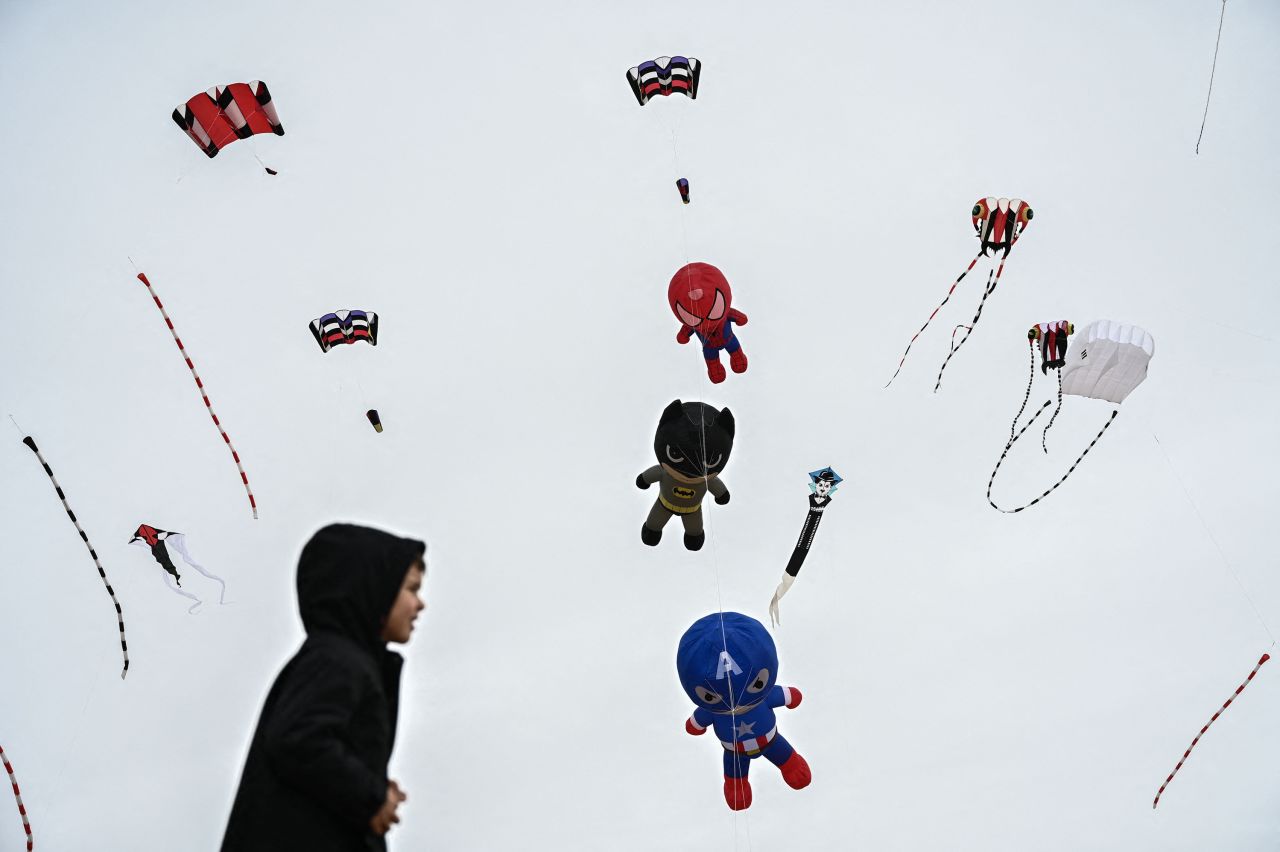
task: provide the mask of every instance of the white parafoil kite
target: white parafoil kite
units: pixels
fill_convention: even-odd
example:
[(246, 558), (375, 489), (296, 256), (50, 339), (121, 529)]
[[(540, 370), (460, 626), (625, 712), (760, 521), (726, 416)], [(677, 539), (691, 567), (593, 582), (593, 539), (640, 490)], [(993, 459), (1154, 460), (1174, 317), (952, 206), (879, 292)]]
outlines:
[[(1154, 353), (1153, 337), (1142, 328), (1108, 320), (1098, 320), (1083, 328), (1076, 337), (1075, 348), (1068, 352), (1060, 372), (1061, 394), (1105, 400), (1118, 405), (1146, 379), (1149, 363)], [(1114, 408), (1100, 431), (1059, 480), (1029, 503), (1013, 509), (1002, 508), (991, 499), (991, 491), (1001, 465), (1013, 446), (1053, 401), (1048, 399), (1016, 434), (1011, 434), (992, 473), (987, 490), (987, 500), (993, 508), (1006, 513), (1017, 513), (1038, 503), (1059, 487), (1071, 474), (1107, 430), (1120, 411)]]

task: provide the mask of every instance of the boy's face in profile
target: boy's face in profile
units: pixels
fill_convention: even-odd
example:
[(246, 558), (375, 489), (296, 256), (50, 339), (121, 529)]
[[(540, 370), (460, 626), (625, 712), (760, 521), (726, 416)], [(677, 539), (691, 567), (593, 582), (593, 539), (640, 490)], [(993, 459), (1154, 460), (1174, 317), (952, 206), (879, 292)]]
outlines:
[(399, 592), (385, 620), (380, 637), (383, 641), (401, 643), (407, 643), (411, 636), (416, 618), (426, 606), (419, 596), (425, 575), (425, 564), (419, 559), (409, 567)]

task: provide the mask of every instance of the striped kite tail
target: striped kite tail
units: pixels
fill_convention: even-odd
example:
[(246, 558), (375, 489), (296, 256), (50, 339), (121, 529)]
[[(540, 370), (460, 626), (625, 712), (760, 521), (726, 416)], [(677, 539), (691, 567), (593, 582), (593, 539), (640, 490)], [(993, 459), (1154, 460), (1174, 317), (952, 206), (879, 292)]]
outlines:
[(1011, 444), (1015, 439), (1015, 432), (1018, 422), (1025, 410), (1028, 402), (1034, 379), (1035, 357), (1035, 349), (1034, 342), (1029, 340), (1030, 360), (1030, 366), (1029, 377), (1026, 389), (1022, 403), (1017, 414), (1011, 423), (1009, 438)]
[(987, 499), (990, 506), (1000, 512), (1009, 514), (1018, 513), (1037, 504), (1063, 484), (1103, 436), (1118, 414), (1118, 410), (1113, 410), (1110, 416), (1091, 442), (1057, 481), (1040, 495), (1026, 504), (1014, 509), (1005, 509), (994, 503), (991, 496), (994, 481), (1003, 462), (1014, 444), (1047, 408), (1053, 401), (1048, 399), (1015, 436), (1005, 446), (991, 474), (987, 488)]
[(23, 824), (26, 836), (26, 852), (33, 852), (33, 836), (28, 817), (13, 769), (2, 747), (0, 747), (0, 761), (6, 770)]
[[(944, 372), (950, 361), (968, 339), (979, 320), (987, 299), (993, 292), (998, 282), (998, 273), (994, 278), (990, 273), (988, 282), (970, 325), (958, 325), (953, 328), (951, 345), (950, 350), (939, 369), (934, 390), (935, 394), (940, 387)], [(955, 332), (963, 327), (966, 331), (959, 343), (955, 343)], [(999, 268), (1003, 269), (1003, 260)]]
[(1153, 801), (1153, 809), (1156, 808), (1164, 791), (1177, 773), (1181, 768), (1196, 745), (1209, 728), (1233, 702), (1253, 679), (1260, 669), (1270, 658), (1270, 654), (1264, 653), (1243, 683), (1238, 686), (1232, 695), (1199, 731), (1174, 768), (1160, 787)]
[(126, 677), (129, 667), (129, 659), (121, 606), (96, 552), (67, 501), (63, 490), (57, 481), (49, 465), (30, 436), (25, 436), (23, 441), (35, 454), (54, 487), (63, 507), (87, 548), (114, 606), (116, 612), (123, 659), (122, 680)]
[(935, 308), (926, 321), (910, 340), (901, 358), (898, 366), (894, 373), (883, 388), (887, 388), (897, 377), (904, 365), (911, 348), (920, 335), (925, 331), (935, 316), (947, 303), (959, 284), (974, 267), (982, 255), (979, 253), (968, 266), (952, 284), (943, 300)]
[(192, 361), (177, 333), (172, 322), (144, 273), (138, 273), (137, 278), (144, 284), (165, 321), (191, 373), (210, 416), (225, 443), (230, 451), (249, 499), (254, 519), (258, 518), (255, 498), (251, 490), (247, 476), (237, 451), (232, 443), (230, 438), (213, 409), (209, 397)]

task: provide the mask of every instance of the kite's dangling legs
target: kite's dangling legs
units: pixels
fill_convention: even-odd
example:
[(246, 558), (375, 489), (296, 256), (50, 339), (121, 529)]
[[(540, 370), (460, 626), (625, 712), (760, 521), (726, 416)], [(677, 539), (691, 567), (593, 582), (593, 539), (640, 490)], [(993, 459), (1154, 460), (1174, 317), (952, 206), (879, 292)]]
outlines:
[(129, 666), (125, 629), (123, 622), (122, 609), (115, 595), (114, 590), (96, 553), (74, 513), (70, 508), (65, 496), (50, 467), (43, 457), (34, 441), (29, 435), (22, 440), (35, 454), (54, 487), (57, 494), (67, 514), (86, 546), (110, 597), (116, 612), (123, 659), (122, 680), (126, 677)]
[(987, 499), (992, 508), (1004, 513), (1017, 513), (1037, 504), (1064, 483), (1071, 474), (1101, 438), (1118, 414), (1118, 410), (1113, 410), (1107, 421), (1088, 446), (1077, 458), (1059, 480), (1037, 497), (1027, 504), (1014, 509), (1005, 509), (992, 502), (991, 495), (994, 481), (1002, 464), (1013, 445), (1023, 435), (1050, 404), (1053, 400), (1046, 400), (1040, 408), (1006, 445), (990, 477), (987, 489)]
[(196, 602), (188, 608), (187, 612), (190, 614), (203, 603), (198, 597), (183, 590), (176, 585), (171, 575), (166, 572), (162, 574), (166, 584), (170, 590), (177, 594)]
[(213, 409), (207, 393), (190, 357), (178, 335), (172, 322), (144, 273), (138, 273), (137, 277), (147, 288), (157, 307), (160, 311), (191, 373), (208, 411), (224, 442), (230, 451), (243, 483), (250, 503), (254, 519), (258, 518), (256, 501), (250, 487), (239, 456), (222, 424)]
[[(951, 349), (940, 368), (934, 390), (935, 394), (940, 386), (943, 374), (950, 360), (968, 339), (979, 320), (987, 298), (991, 295), (998, 284), (999, 272), (989, 274), (988, 283), (970, 325), (958, 325), (953, 329)], [(965, 333), (958, 344), (954, 342), (955, 332), (961, 328), (966, 329)], [(999, 268), (1003, 270), (1003, 261)]]
[(1060, 367), (1057, 371), (1057, 381), (1058, 385), (1057, 394), (1057, 404), (1048, 423), (1042, 433), (1042, 448), (1047, 455), (1047, 433), (1053, 424), (1061, 410), (1063, 402), (1062, 379)]
[(26, 835), (26, 846), (27, 852), (33, 852), (33, 838), (26, 810), (23, 802), (18, 784), (11, 765), (4, 753), (4, 749), (0, 746), (0, 761), (6, 770), (23, 824)]
[(1153, 810), (1157, 806), (1161, 796), (1173, 778), (1183, 765), (1190, 753), (1208, 729), (1242, 692), (1252, 680), (1263, 664), (1270, 659), (1270, 654), (1264, 653), (1259, 660), (1244, 682), (1238, 686), (1233, 694), (1200, 730), (1173, 770), (1159, 789), (1153, 801)]
[(888, 387), (900, 372), (913, 344), (926, 329), (934, 317), (946, 304), (958, 285), (974, 267), (983, 254), (979, 253), (953, 283), (944, 298), (934, 310), (921, 328), (914, 334), (905, 350), (896, 370), (884, 387)]
[(1029, 341), (1030, 357), (1030, 369), (1028, 383), (1022, 404), (1017, 414), (1011, 424), (1009, 442), (1013, 441), (1018, 421), (1024, 412), (1027, 404), (1034, 379), (1035, 357), (1035, 347), (1033, 341)]

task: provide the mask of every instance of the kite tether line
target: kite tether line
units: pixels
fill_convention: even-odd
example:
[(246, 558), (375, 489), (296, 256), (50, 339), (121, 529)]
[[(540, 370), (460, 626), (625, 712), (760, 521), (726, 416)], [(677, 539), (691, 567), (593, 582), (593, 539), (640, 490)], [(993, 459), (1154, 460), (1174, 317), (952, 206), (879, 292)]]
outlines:
[(144, 284), (165, 321), (191, 373), (210, 416), (231, 453), (250, 502), (254, 520), (258, 518), (256, 503), (240, 458), (230, 438), (213, 409), (202, 381), (197, 372), (191, 359), (178, 335), (172, 322), (144, 273), (139, 272), (136, 277)]
[(1211, 74), (1202, 122), (1195, 149), (1196, 156), (1198, 155), (1200, 145), (1203, 135), (1207, 118), (1211, 96), (1214, 77), (1216, 70), (1216, 62), (1218, 54), (1223, 23), (1225, 16), (1225, 10), (1226, 0), (1222, 0), (1222, 8), (1220, 14), (1219, 28), (1215, 42), (1215, 48), (1211, 70)]
[(57, 481), (49, 465), (30, 436), (25, 436), (23, 441), (35, 454), (54, 487), (63, 507), (87, 548), (114, 606), (117, 616), (120, 642), (123, 658), (122, 680), (126, 677), (129, 667), (129, 660), (121, 606), (96, 552), (67, 501), (63, 490)]
[(13, 769), (2, 747), (0, 747), (0, 761), (6, 770), (23, 824), (26, 836), (26, 852), (33, 852), (33, 837), (27, 813)]

